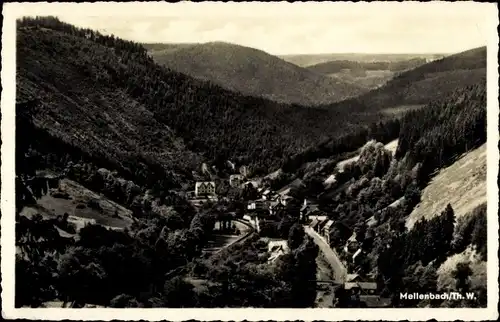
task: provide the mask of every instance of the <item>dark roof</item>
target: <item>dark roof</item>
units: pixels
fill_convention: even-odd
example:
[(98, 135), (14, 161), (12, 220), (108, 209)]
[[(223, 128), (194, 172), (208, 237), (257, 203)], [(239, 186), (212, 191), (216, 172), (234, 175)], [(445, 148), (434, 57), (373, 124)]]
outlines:
[(389, 298), (380, 297), (376, 295), (360, 295), (359, 297), (361, 302), (365, 303), (367, 307), (377, 308), (386, 307), (390, 306), (391, 303), (391, 299)]
[(324, 229), (330, 229), (334, 222), (333, 220), (328, 220), (327, 223), (323, 228)]
[(346, 282), (352, 282), (356, 280), (360, 277), (358, 274), (347, 274), (346, 280), (348, 281)]
[(366, 290), (376, 290), (377, 288), (377, 283), (375, 282), (348, 282), (344, 284), (345, 289), (360, 288)]
[(213, 188), (215, 188), (215, 182), (197, 182), (196, 185), (199, 188), (206, 188), (210, 186)]
[(318, 225), (318, 228), (321, 229), (324, 227), (329, 220), (328, 218), (325, 219), (320, 221)]

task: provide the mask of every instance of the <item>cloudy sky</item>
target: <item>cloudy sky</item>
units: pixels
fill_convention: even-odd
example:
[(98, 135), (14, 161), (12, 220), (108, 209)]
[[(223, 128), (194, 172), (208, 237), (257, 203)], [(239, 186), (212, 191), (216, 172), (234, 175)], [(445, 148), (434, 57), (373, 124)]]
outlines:
[(84, 4), (47, 4), (43, 9), (38, 5), (26, 9), (26, 13), (57, 15), (60, 19), (78, 26), (91, 28), (123, 38), (140, 42), (190, 43), (199, 42), (222, 41), (253, 47), (275, 54), (354, 53), (453, 53), (480, 46), (485, 45), (490, 26), (486, 14), (493, 8), (479, 3), (465, 2), (445, 3), (441, 2), (431, 3), (401, 3), (218, 3), (136, 4), (116, 3)]

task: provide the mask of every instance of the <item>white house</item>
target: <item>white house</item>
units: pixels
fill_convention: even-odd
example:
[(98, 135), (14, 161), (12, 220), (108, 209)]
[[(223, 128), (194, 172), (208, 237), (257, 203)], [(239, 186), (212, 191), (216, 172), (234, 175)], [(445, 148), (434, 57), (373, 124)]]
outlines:
[(244, 178), (243, 175), (239, 174), (232, 174), (234, 175), (230, 175), (229, 182), (230, 186), (233, 187), (241, 187), (243, 183)]
[(216, 195), (215, 190), (215, 182), (211, 181), (206, 181), (208, 182), (196, 182), (195, 187), (195, 193), (196, 197), (200, 197), (202, 196), (207, 197)]

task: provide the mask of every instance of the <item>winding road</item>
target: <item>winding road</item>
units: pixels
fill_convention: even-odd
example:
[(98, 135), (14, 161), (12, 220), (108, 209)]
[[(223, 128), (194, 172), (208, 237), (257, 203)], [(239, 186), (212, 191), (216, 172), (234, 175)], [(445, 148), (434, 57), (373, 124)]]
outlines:
[(340, 260), (337, 254), (318, 233), (308, 226), (304, 226), (304, 229), (307, 235), (309, 235), (318, 246), (321, 251), (324, 255), (325, 259), (329, 264), (332, 268), (335, 282), (341, 284), (345, 282), (347, 275), (347, 270)]

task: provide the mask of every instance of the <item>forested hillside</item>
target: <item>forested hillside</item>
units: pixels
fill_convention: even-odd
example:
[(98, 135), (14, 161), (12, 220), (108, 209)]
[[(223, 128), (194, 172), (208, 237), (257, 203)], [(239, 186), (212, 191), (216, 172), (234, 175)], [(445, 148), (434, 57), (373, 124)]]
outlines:
[(436, 60), (445, 56), (442, 54), (392, 54), (388, 53), (384, 54), (356, 53), (326, 53), (324, 54), (299, 54), (281, 55), (280, 58), (302, 67), (309, 67), (320, 64), (336, 61), (354, 61), (362, 63), (377, 62), (402, 62), (415, 59), (421, 59)]
[(331, 74), (339, 72), (344, 69), (363, 71), (378, 70), (388, 70), (394, 72), (399, 72), (415, 68), (424, 64), (427, 62), (425, 58), (414, 58), (414, 59), (399, 61), (382, 61), (364, 62), (344, 60), (336, 60), (317, 64), (307, 67), (308, 69), (321, 74)]
[[(452, 94), (455, 91), (463, 87), (486, 81), (486, 47), (481, 47), (473, 49), (437, 60), (402, 73), (380, 88), (365, 94), (355, 99), (368, 110), (383, 109), (391, 108), (403, 105), (413, 105), (426, 104), (434, 100), (437, 100)], [(345, 101), (344, 104), (352, 104), (352, 102)]]
[[(204, 255), (203, 250), (212, 236), (216, 220), (228, 217), (227, 204), (210, 204), (198, 209), (174, 191), (184, 185), (192, 189), (193, 171), (203, 162), (241, 158), (253, 166), (271, 166), (280, 164), (283, 153), (291, 153), (312, 142), (315, 138), (335, 132), (346, 115), (325, 111), (298, 107), (294, 109), (265, 100), (245, 97), (158, 66), (140, 45), (65, 24), (53, 18), (29, 18), (18, 22), (17, 47), (16, 160), (16, 307), (41, 307), (48, 301), (58, 301), (62, 307), (82, 307), (88, 304), (110, 307), (204, 307), (250, 306), (263, 307), (310, 307), (314, 301), (314, 287), (297, 276), (314, 276), (317, 248), (307, 237), (294, 238), (293, 250), (271, 265), (267, 263), (267, 253), (254, 237), (224, 253), (226, 262)], [(79, 228), (69, 221), (70, 214), (53, 209), (48, 219), (40, 213), (27, 216), (20, 214), (27, 205), (39, 210), (37, 202), (43, 195), (64, 199), (70, 208), (74, 197), (57, 191), (63, 178), (74, 180), (94, 195), (101, 194), (125, 207), (131, 224), (116, 230), (91, 223)], [(96, 216), (107, 216), (94, 200), (87, 205)], [(36, 173), (47, 169), (57, 173), (53, 176)], [(197, 278), (202, 278), (208, 287), (198, 287)], [(116, 212), (110, 216), (118, 222), (121, 214)], [(195, 271), (197, 263), (204, 269)]]
[(19, 102), (34, 101), (34, 109), (26, 114), (33, 119), (37, 129), (45, 129), (50, 136), (88, 153), (111, 161), (124, 172), (143, 171), (138, 163), (148, 164), (176, 175), (189, 177), (193, 165), (197, 164), (199, 156), (207, 160), (222, 159), (233, 159), (241, 163), (266, 169), (279, 166), (285, 156), (294, 154), (317, 142), (376, 118), (374, 115), (353, 116), (347, 110), (337, 109), (329, 110), (282, 105), (263, 99), (244, 96), (230, 92), (209, 83), (199, 81), (156, 65), (141, 45), (108, 36), (103, 36), (91, 30), (81, 30), (53, 19), (34, 19), (20, 22), (18, 28), (17, 98)]
[(150, 55), (160, 64), (179, 72), (204, 80), (208, 80), (225, 88), (249, 95), (268, 98), (280, 102), (307, 105), (315, 105), (336, 102), (349, 97), (354, 97), (362, 92), (362, 88), (354, 84), (331, 78), (304, 68), (299, 67), (267, 53), (256, 49), (223, 42), (210, 42), (210, 43), (186, 45), (152, 44), (145, 44), (146, 49), (150, 49)]
[[(305, 198), (319, 197), (320, 209), (331, 219), (335, 221), (334, 228), (330, 233), (330, 243), (348, 262), (353, 254), (342, 250), (348, 238), (354, 235), (363, 253), (359, 262), (349, 263), (349, 269), (363, 276), (376, 272), (383, 289), (382, 295), (392, 297), (394, 306), (414, 307), (418, 305), (442, 306), (449, 307), (455, 305), (478, 307), (486, 305), (486, 290), (485, 275), (477, 275), (476, 266), (482, 266), (486, 257), (486, 207), (482, 204), (472, 210), (469, 214), (458, 217), (452, 205), (453, 200), (440, 201), (441, 207), (417, 221), (412, 229), (407, 230), (405, 223), (415, 206), (420, 203), (422, 190), (438, 170), (455, 162), (461, 155), (472, 151), (486, 142), (486, 85), (484, 81), (453, 92), (450, 96), (432, 102), (425, 108), (407, 113), (400, 122), (399, 143), (395, 157), (379, 142), (371, 141), (362, 148), (358, 159), (344, 167), (343, 171), (335, 170), (335, 182), (327, 188), (320, 184), (325, 177), (310, 176), (305, 182), (305, 186), (294, 193)], [(399, 299), (400, 292), (437, 292), (445, 290), (477, 292), (477, 299), (456, 303), (437, 301), (428, 303), (416, 301), (404, 301)], [(466, 250), (477, 255), (477, 259), (455, 262), (455, 257), (463, 258)]]

